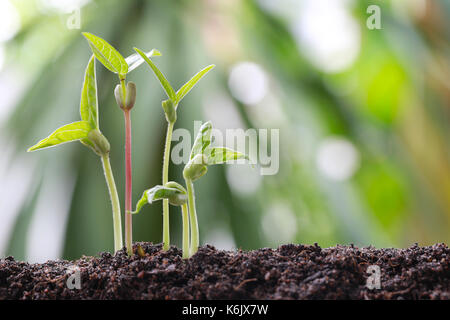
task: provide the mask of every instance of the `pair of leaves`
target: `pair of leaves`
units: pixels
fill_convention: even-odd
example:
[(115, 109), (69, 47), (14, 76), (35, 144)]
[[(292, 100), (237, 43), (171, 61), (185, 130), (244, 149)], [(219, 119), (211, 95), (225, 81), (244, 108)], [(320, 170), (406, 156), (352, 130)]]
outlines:
[[(90, 33), (84, 32), (83, 35), (87, 40), (92, 51), (96, 58), (109, 70), (114, 73), (118, 74), (121, 79), (125, 77), (128, 73), (135, 69), (145, 61), (142, 59), (141, 55), (136, 53), (131, 55), (125, 59), (113, 46), (103, 39)], [(147, 53), (141, 53), (147, 58), (154, 56), (160, 56), (161, 54), (158, 50), (154, 49)]]
[(81, 96), (80, 109), (80, 113), (82, 121), (74, 122), (63, 126), (57, 129), (46, 138), (42, 140), (32, 147), (27, 150), (29, 152), (52, 147), (66, 143), (79, 140), (84, 144), (94, 149), (95, 152), (94, 143), (88, 138), (89, 132), (96, 129), (99, 130), (98, 109), (97, 86), (95, 68), (95, 59), (93, 55), (90, 59), (85, 72), (85, 76)]
[[(91, 147), (95, 152), (99, 152), (95, 142), (91, 141), (88, 137), (89, 132), (93, 130), (99, 130), (98, 104), (96, 74), (95, 67), (95, 57), (108, 69), (113, 72), (118, 74), (121, 78), (144, 62), (140, 54), (136, 53), (124, 59), (120, 53), (106, 41), (90, 33), (82, 33), (88, 41), (94, 55), (90, 59), (86, 71), (81, 96), (80, 109), (80, 113), (82, 121), (75, 122), (61, 127), (56, 130), (47, 137), (28, 149), (29, 152), (51, 147), (68, 142), (80, 140), (84, 145)], [(161, 55), (158, 50), (154, 49), (147, 53), (143, 53), (146, 58)]]
[(202, 77), (206, 75), (209, 71), (215, 67), (215, 65), (210, 65), (206, 67), (200, 71), (195, 75), (176, 92), (174, 90), (167, 79), (164, 75), (147, 55), (141, 50), (137, 48), (133, 48), (147, 63), (153, 71), (167, 95), (176, 107), (179, 103), (190, 91), (198, 82)]
[(132, 213), (136, 214), (139, 213), (142, 208), (148, 203), (150, 204), (156, 201), (166, 199), (173, 205), (177, 205), (177, 206), (185, 204), (187, 201), (187, 193), (185, 189), (179, 184), (171, 181), (165, 184), (165, 186), (159, 185), (145, 191), (144, 192), (141, 198), (136, 205), (136, 210)]
[(192, 161), (198, 155), (203, 155), (202, 161), (205, 162), (204, 165), (212, 165), (221, 164), (240, 159), (249, 159), (248, 156), (240, 152), (224, 147), (211, 147), (212, 131), (212, 124), (208, 121), (202, 125), (198, 133), (191, 151), (190, 158)]

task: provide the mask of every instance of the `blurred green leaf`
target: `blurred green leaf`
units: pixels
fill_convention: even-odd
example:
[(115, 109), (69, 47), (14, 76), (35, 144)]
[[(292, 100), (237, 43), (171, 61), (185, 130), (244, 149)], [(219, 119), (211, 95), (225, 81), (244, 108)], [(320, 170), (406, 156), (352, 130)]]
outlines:
[(119, 76), (125, 76), (128, 72), (128, 65), (122, 55), (112, 46), (104, 40), (90, 33), (84, 32), (83, 34), (87, 40), (95, 56), (106, 68), (115, 73), (119, 74)]
[(96, 77), (95, 68), (95, 58), (93, 55), (90, 60), (86, 69), (84, 82), (81, 96), (80, 109), (81, 119), (90, 123), (91, 128), (99, 128), (98, 110), (97, 89)]
[(178, 90), (176, 94), (176, 104), (178, 104), (186, 95), (197, 83), (197, 82), (211, 70), (216, 66), (214, 65), (210, 65), (201, 70)]
[(28, 152), (30, 152), (42, 149), (53, 147), (57, 145), (69, 142), (87, 138), (88, 134), (92, 129), (88, 121), (78, 121), (61, 127), (54, 131), (51, 135), (46, 138), (42, 140), (34, 146), (28, 149)]

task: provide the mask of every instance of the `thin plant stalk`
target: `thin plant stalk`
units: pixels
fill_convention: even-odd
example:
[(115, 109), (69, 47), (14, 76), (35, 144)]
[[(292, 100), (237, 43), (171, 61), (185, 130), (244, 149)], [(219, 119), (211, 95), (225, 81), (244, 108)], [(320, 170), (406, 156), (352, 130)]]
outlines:
[(124, 110), (125, 126), (126, 135), (125, 140), (125, 165), (126, 177), (125, 200), (125, 242), (128, 255), (132, 255), (132, 191), (132, 154), (131, 145), (132, 141), (131, 134), (131, 119), (129, 110)]
[(132, 135), (131, 116), (130, 112), (134, 105), (136, 95), (136, 91), (134, 83), (129, 82), (127, 86), (124, 78), (121, 77), (120, 82), (119, 90), (116, 95), (116, 99), (119, 106), (124, 111), (125, 129), (125, 183), (126, 181), (125, 190), (125, 244), (128, 255), (133, 255), (132, 244)]
[(132, 135), (131, 116), (130, 112), (135, 103), (136, 97), (136, 85), (132, 82), (125, 83), (125, 79), (121, 77), (120, 85), (117, 85), (114, 92), (118, 106), (123, 110), (125, 123), (125, 183), (126, 181), (125, 190), (125, 244), (127, 252), (130, 256), (133, 254), (132, 245)]
[(109, 154), (104, 154), (101, 158), (103, 166), (105, 176), (110, 196), (112, 206), (113, 210), (113, 219), (114, 241), (114, 248), (115, 252), (116, 252), (122, 249), (123, 245), (122, 235), (121, 214), (120, 204), (116, 186), (110, 163)]
[[(169, 170), (170, 155), (172, 135), (173, 132), (174, 122), (168, 122), (164, 154), (163, 167), (163, 175), (162, 180), (164, 185), (168, 182)], [(170, 248), (170, 236), (169, 213), (169, 202), (166, 198), (163, 201), (163, 250), (166, 251)]]
[(188, 259), (190, 255), (189, 246), (189, 219), (188, 206), (186, 203), (182, 205), (182, 217), (183, 231), (182, 248), (183, 252), (182, 255), (183, 259)]
[(190, 219), (191, 238), (190, 249), (190, 256), (194, 255), (198, 251), (199, 243), (199, 234), (198, 223), (195, 205), (195, 201), (194, 188), (193, 183), (191, 179), (185, 178), (188, 196), (188, 200)]

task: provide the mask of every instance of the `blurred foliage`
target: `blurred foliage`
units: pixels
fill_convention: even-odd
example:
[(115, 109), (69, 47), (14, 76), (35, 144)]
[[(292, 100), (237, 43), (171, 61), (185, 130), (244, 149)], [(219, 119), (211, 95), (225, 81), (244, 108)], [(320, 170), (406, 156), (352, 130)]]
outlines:
[[(380, 3), (382, 14), (382, 30), (366, 29), (367, 9), (372, 1), (354, 1), (350, 15), (358, 25), (360, 44), (359, 54), (349, 67), (334, 73), (324, 71), (307, 56), (305, 45), (298, 41), (290, 19), (284, 14), (295, 1), (280, 1), (278, 10), (268, 10), (267, 1), (184, 1), (104, 0), (90, 1), (81, 10), (82, 30), (66, 28), (68, 13), (42, 9), (42, 1), (12, 1), (20, 14), (21, 27), (17, 34), (5, 44), (6, 59), (2, 72), (15, 70), (22, 88), (20, 97), (0, 126), (0, 136), (14, 151), (6, 158), (5, 169), (25, 157), (33, 170), (28, 184), (20, 186), (26, 194), (17, 210), (5, 253), (24, 259), (28, 257), (27, 245), (33, 218), (47, 183), (66, 184), (61, 190), (68, 190), (69, 207), (67, 221), (46, 220), (44, 234), (63, 228), (62, 257), (71, 259), (113, 249), (111, 210), (107, 191), (98, 159), (79, 144), (33, 154), (25, 154), (27, 148), (58, 126), (79, 119), (78, 109), (84, 69), (91, 53), (80, 31), (88, 31), (109, 41), (125, 56), (131, 55), (133, 46), (149, 50), (156, 47), (164, 55), (153, 60), (176, 88), (203, 66), (214, 63), (218, 66), (180, 105), (176, 128), (186, 128), (193, 132), (193, 120), (204, 120), (221, 105), (211, 107), (204, 100), (225, 97), (233, 109), (219, 111), (236, 115), (245, 128), (280, 128), (280, 171), (276, 176), (262, 176), (255, 192), (240, 193), (229, 180), (234, 168), (213, 167), (207, 177), (196, 184), (201, 240), (229, 244), (231, 239), (238, 248), (249, 249), (277, 245), (283, 242), (314, 243), (324, 246), (348, 243), (381, 246), (406, 246), (416, 242), (422, 245), (450, 241), (450, 91), (448, 76), (450, 70), (449, 23), (450, 5), (445, 1), (426, 1), (419, 12), (411, 10), (412, 5), (400, 0), (404, 7), (387, 2)], [(136, 201), (145, 189), (161, 183), (161, 168), (166, 124), (161, 106), (165, 94), (147, 66), (143, 65), (128, 76), (138, 87), (138, 99), (133, 113), (134, 175), (133, 197)], [(124, 185), (123, 126), (121, 112), (116, 106), (113, 93), (117, 78), (97, 63), (100, 116), (101, 125), (112, 146), (111, 159), (122, 202)], [(351, 143), (359, 153), (359, 167), (349, 179), (337, 181), (326, 176), (317, 168), (317, 153), (322, 142), (329, 137), (339, 137)], [(271, 98), (264, 106), (249, 106), (236, 98), (229, 86), (229, 71), (241, 61), (251, 61), (262, 67), (269, 79), (267, 96)], [(160, 204), (153, 204), (134, 217), (134, 240), (160, 242), (162, 234), (162, 209)], [(175, 244), (181, 244), (181, 215), (178, 208), (171, 207), (171, 236)], [(181, 167), (172, 164), (170, 180), (182, 181)], [(52, 209), (54, 202), (48, 201), (45, 205)], [(0, 195), (0, 203), (9, 200)], [(72, 187), (65, 177), (72, 177)]]

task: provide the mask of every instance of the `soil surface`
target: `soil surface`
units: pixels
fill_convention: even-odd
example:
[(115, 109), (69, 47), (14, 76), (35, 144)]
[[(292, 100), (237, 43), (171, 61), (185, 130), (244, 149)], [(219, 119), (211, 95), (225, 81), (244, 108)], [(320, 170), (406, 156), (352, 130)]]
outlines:
[[(209, 245), (200, 248), (198, 253), (188, 260), (182, 260), (180, 249), (172, 248), (166, 252), (161, 251), (162, 246), (149, 243), (136, 243), (134, 251), (141, 253), (129, 258), (123, 250), (114, 255), (103, 253), (98, 257), (83, 257), (76, 261), (52, 261), (42, 264), (31, 264), (16, 261), (11, 257), (0, 259), (0, 300), (5, 299), (450, 299), (450, 249), (444, 244), (438, 244), (428, 247), (413, 246), (406, 249), (391, 249), (359, 248), (352, 246), (340, 246), (324, 249), (316, 245), (284, 245), (276, 249), (263, 249), (252, 251), (220, 251)], [(381, 289), (370, 289), (366, 286), (368, 278), (377, 277), (367, 272), (369, 266), (379, 266)], [(68, 289), (67, 282), (69, 276), (75, 286), (76, 266), (79, 270), (81, 289)]]

